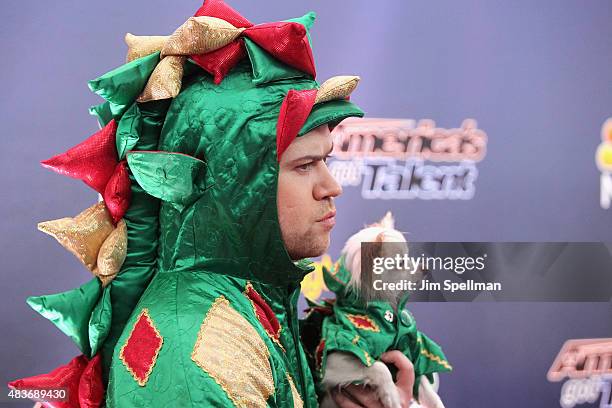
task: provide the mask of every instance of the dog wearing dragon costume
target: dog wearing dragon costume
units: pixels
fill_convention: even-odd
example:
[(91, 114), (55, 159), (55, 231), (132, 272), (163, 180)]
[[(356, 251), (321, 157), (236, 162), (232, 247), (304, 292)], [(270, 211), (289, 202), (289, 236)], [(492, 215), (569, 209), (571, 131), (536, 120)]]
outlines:
[[(326, 300), (322, 303), (312, 302), (305, 320), (302, 335), (319, 387), (322, 408), (332, 408), (336, 406), (328, 391), (348, 384), (361, 383), (374, 387), (386, 408), (401, 408), (401, 402), (393, 381), (392, 371), (379, 357), (385, 352), (394, 348), (401, 351), (413, 362), (416, 379), (413, 392), (419, 403), (414, 402), (412, 407), (439, 408), (445, 407), (437, 393), (437, 373), (450, 371), (451, 367), (439, 346), (416, 328), (416, 323), (412, 315), (405, 307), (408, 298), (407, 294), (373, 289), (373, 280), (379, 277), (372, 272), (372, 260), (376, 257), (392, 257), (397, 254), (408, 254), (408, 246), (403, 234), (395, 229), (392, 214), (388, 212), (380, 221), (366, 227), (350, 237), (343, 248), (339, 259), (331, 269), (323, 268), (323, 275), (326, 286), (336, 295), (334, 301)], [(392, 270), (385, 273), (387, 282), (419, 279), (423, 271)], [(362, 243), (372, 243), (366, 246)]]

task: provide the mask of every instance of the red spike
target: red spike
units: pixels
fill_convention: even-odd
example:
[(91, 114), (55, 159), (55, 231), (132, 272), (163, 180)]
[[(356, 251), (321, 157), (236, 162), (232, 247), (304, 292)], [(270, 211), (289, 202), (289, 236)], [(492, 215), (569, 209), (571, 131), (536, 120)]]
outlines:
[(317, 92), (316, 88), (308, 90), (290, 90), (287, 94), (281, 106), (277, 126), (277, 160), (280, 162), (282, 154), (297, 136), (300, 130), (306, 121), (313, 107)]
[(197, 10), (194, 16), (208, 16), (222, 19), (230, 23), (236, 27), (249, 27), (253, 25), (250, 21), (245, 18), (222, 0), (206, 0), (202, 6)]
[(103, 196), (105, 204), (111, 215), (115, 224), (122, 218), (129, 207), (131, 198), (131, 184), (127, 167), (127, 161), (123, 159), (116, 167), (104, 190)]
[(316, 73), (312, 51), (307, 37), (305, 27), (301, 24), (294, 22), (276, 22), (261, 24), (248, 28), (243, 33), (252, 40), (280, 61), (315, 77)]
[(102, 362), (100, 352), (89, 361), (89, 362), (85, 368), (79, 382), (78, 393), (80, 408), (97, 408), (101, 406), (104, 399), (105, 389), (102, 379)]
[(218, 85), (232, 68), (246, 55), (242, 38), (237, 40), (217, 50), (204, 54), (192, 55), (190, 58), (206, 71), (214, 76), (214, 83)]
[[(242, 40), (238, 40), (208, 54), (191, 55), (192, 60), (205, 70), (214, 76), (214, 82), (218, 85), (227, 74), (246, 54)], [(235, 10), (221, 0), (206, 0), (194, 15), (197, 16), (208, 16), (222, 19), (230, 23), (236, 27), (243, 28), (254, 26), (251, 22), (242, 16)]]
[[(207, 0), (194, 15), (197, 16), (209, 16), (223, 19), (236, 27), (245, 28), (244, 34), (280, 61), (315, 77), (316, 73), (312, 51), (303, 25), (295, 22), (280, 22), (261, 24), (255, 26), (248, 20), (221, 0)], [(194, 61), (205, 70), (213, 75), (215, 84), (219, 84), (225, 76), (246, 53), (242, 41), (238, 40), (210, 53), (190, 56)]]
[(66, 389), (68, 398), (66, 401), (56, 401), (43, 403), (43, 406), (57, 408), (72, 408), (79, 407), (96, 408), (101, 406), (104, 395), (104, 389), (101, 376), (101, 360), (98, 353), (92, 360), (88, 360), (83, 354), (72, 359), (68, 364), (59, 367), (47, 374), (43, 374), (12, 381), (8, 385), (9, 388), (17, 390), (56, 389)]
[(91, 136), (86, 140), (63, 153), (41, 162), (43, 166), (61, 174), (74, 178), (80, 179), (99, 193), (103, 194), (107, 183), (113, 173), (118, 161), (115, 143), (115, 136), (117, 125), (114, 118), (102, 129)]

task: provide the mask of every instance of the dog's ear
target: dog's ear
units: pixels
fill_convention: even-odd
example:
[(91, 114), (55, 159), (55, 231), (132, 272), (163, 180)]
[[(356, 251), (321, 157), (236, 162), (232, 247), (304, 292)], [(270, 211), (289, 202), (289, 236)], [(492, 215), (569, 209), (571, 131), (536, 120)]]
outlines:
[(394, 218), (391, 212), (392, 211), (387, 211), (387, 213), (378, 221), (366, 226), (366, 228), (369, 227), (379, 227), (387, 229), (394, 229)]
[(389, 210), (385, 215), (378, 223), (381, 227), (388, 229), (394, 229), (394, 219), (392, 214)]

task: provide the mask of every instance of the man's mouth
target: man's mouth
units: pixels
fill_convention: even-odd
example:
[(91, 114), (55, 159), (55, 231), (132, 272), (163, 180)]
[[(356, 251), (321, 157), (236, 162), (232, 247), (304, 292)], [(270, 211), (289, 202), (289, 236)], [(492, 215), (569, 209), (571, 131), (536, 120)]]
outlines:
[(324, 227), (331, 229), (335, 224), (335, 220), (336, 210), (331, 210), (333, 211), (328, 212), (325, 216), (317, 221), (317, 222), (321, 223)]

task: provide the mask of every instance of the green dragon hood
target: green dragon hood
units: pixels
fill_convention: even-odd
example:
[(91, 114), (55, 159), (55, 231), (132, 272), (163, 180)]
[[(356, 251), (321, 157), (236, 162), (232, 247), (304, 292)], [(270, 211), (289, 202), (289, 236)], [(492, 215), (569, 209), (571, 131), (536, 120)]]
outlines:
[[(318, 83), (308, 78), (296, 78), (259, 84), (254, 83), (251, 65), (247, 62), (235, 67), (219, 86), (214, 84), (208, 76), (196, 75), (183, 79), (183, 89), (169, 106), (161, 133), (158, 152), (127, 152), (128, 163), (138, 182), (150, 194), (163, 200), (160, 209), (159, 263), (160, 271), (192, 271), (203, 270), (280, 286), (290, 282), (299, 282), (310, 269), (303, 263), (294, 263), (288, 255), (281, 237), (276, 204), (278, 173), (276, 130), (281, 105), (289, 90), (317, 89)], [(316, 105), (298, 135), (302, 135), (322, 124), (338, 122), (348, 116), (361, 116), (361, 111), (349, 101), (339, 100)]]

